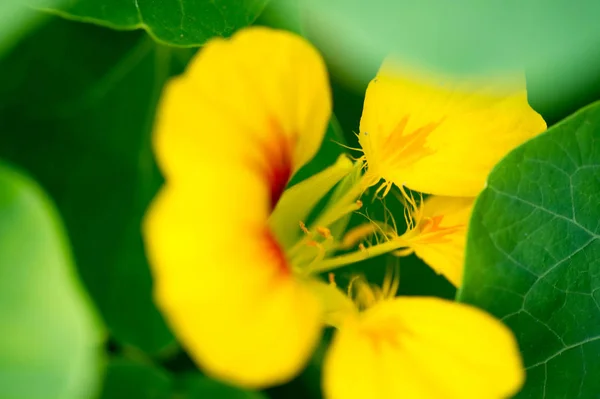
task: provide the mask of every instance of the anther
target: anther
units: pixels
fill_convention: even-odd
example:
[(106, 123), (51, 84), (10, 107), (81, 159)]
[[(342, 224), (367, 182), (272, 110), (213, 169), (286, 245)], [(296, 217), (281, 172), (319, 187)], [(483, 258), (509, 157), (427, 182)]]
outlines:
[(317, 232), (324, 238), (327, 239), (331, 237), (331, 230), (326, 227), (320, 227), (320, 226), (316, 228)]
[(334, 286), (336, 286), (334, 273), (333, 272), (329, 272), (331, 273), (328, 273), (328, 279), (330, 284)]
[(314, 240), (308, 240), (306, 243), (307, 246), (320, 248), (323, 246), (320, 243)]
[(299, 220), (299, 225), (301, 230), (306, 234), (309, 235), (310, 233), (306, 226), (304, 222), (300, 221)]

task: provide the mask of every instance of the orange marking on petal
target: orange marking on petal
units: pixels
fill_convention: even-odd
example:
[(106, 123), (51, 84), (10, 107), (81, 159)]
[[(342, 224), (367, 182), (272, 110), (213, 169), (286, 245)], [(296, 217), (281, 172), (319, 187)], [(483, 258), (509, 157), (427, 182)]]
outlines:
[(436, 216), (424, 218), (421, 222), (418, 227), (420, 230), (419, 234), (414, 239), (414, 241), (425, 243), (437, 243), (446, 242), (449, 240), (448, 236), (467, 227), (463, 224), (442, 227), (440, 225), (445, 215), (436, 215)]
[(273, 263), (276, 265), (276, 269), (279, 275), (283, 276), (287, 276), (291, 275), (291, 269), (286, 258), (285, 254), (283, 250), (279, 244), (270, 230), (265, 229), (264, 235), (265, 251), (266, 256), (273, 260)]
[(386, 138), (381, 149), (385, 155), (386, 163), (400, 166), (407, 165), (433, 153), (433, 151), (425, 146), (430, 135), (443, 121), (430, 123), (417, 129), (410, 133), (405, 132), (408, 121), (408, 116), (405, 116), (398, 124), (392, 133)]

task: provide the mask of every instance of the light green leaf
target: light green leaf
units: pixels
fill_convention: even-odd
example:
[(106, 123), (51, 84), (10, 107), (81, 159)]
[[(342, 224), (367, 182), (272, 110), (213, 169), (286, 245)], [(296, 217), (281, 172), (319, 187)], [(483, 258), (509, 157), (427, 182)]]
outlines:
[(491, 173), (487, 187), (477, 201), (471, 222), (467, 247), (465, 278), (459, 299), (483, 308), (500, 318), (513, 330), (518, 340), (527, 372), (527, 383), (517, 398), (594, 398), (600, 391), (600, 363), (598, 359), (600, 346), (600, 102), (584, 109), (513, 151)]
[[(36, 24), (43, 16), (33, 10), (25, 5), (25, 0), (2, 0), (0, 3), (0, 56), (14, 46), (20, 37), (36, 25)], [(46, 0), (48, 6), (57, 7), (64, 3), (64, 0)]]
[(0, 162), (0, 315), (0, 397), (4, 399), (73, 399), (90, 398), (95, 395), (101, 364), (100, 359), (101, 327), (76, 275), (58, 216), (46, 196), (34, 182)]
[[(561, 0), (534, 1), (476, 0), (420, 0), (371, 0), (299, 0), (303, 7), (305, 32), (326, 50), (332, 63), (351, 74), (362, 73), (364, 78), (371, 79), (383, 55), (394, 51), (404, 60), (420, 66), (425, 65), (446, 71), (464, 73), (478, 73), (519, 68), (529, 65), (546, 66), (568, 59), (572, 66), (580, 61), (575, 58), (582, 50), (596, 48), (600, 37), (600, 25), (596, 22), (600, 11), (600, 2), (593, 0), (580, 0), (574, 7), (572, 2)], [(289, 14), (293, 14), (297, 11), (292, 7)], [(594, 64), (586, 72), (593, 72)]]
[(62, 214), (82, 279), (101, 313), (111, 334), (118, 342), (133, 345), (153, 354), (175, 343), (153, 301), (151, 276), (145, 255), (141, 233), (141, 222), (147, 206), (162, 182), (151, 152), (151, 136), (155, 107), (165, 81), (169, 75), (172, 51), (156, 44), (142, 32), (123, 33), (88, 25), (58, 19), (22, 43), (0, 65), (0, 119), (3, 125), (0, 137), (0, 155), (29, 171), (51, 196)]
[(154, 38), (160, 42), (173, 45), (190, 46), (200, 46), (213, 36), (229, 36), (236, 30), (252, 23), (259, 15), (269, 0), (177, 0), (167, 1), (145, 0), (69, 0), (60, 7), (55, 7), (50, 0), (28, 0), (32, 6), (51, 12), (70, 19), (93, 23), (112, 28), (125, 30), (144, 29)]

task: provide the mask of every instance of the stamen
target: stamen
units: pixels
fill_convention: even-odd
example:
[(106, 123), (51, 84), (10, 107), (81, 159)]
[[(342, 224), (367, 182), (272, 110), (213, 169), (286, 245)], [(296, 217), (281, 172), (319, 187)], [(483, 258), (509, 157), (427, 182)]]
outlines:
[(390, 253), (394, 256), (400, 257), (403, 257), (411, 255), (414, 251), (414, 249), (409, 247), (410, 248), (401, 249)]
[(381, 198), (385, 198), (391, 189), (393, 185), (394, 184), (390, 181), (384, 181), (378, 188), (375, 193), (373, 198), (377, 198), (377, 195), (384, 189), (385, 189), (383, 194)]
[(400, 281), (400, 274), (399, 265), (397, 262), (393, 267), (388, 265), (382, 286), (382, 293), (383, 299), (390, 299), (395, 297), (399, 287)]
[(368, 248), (360, 249), (360, 244), (358, 251), (345, 254), (324, 260), (314, 265), (310, 268), (309, 273), (318, 273), (327, 272), (349, 264), (355, 263), (403, 248), (409, 247), (407, 240), (398, 238), (384, 243), (375, 245)]
[(354, 151), (361, 152), (363, 151), (362, 148), (351, 147), (342, 143), (339, 142), (335, 140), (330, 140), (334, 143), (344, 148)]
[(304, 234), (309, 235), (310, 235), (310, 231), (307, 228), (304, 222), (300, 221), (299, 224), (300, 227)]
[(334, 286), (337, 286), (335, 282), (335, 277), (333, 272), (329, 272), (331, 273), (328, 273), (328, 279), (330, 284)]
[(320, 226), (316, 228), (318, 234), (320, 234), (323, 238), (327, 239), (332, 238), (331, 231), (326, 227), (325, 227)]
[(348, 249), (353, 247), (362, 240), (366, 237), (370, 235), (375, 233), (375, 226), (371, 223), (364, 223), (348, 231), (344, 237), (340, 246), (340, 249)]

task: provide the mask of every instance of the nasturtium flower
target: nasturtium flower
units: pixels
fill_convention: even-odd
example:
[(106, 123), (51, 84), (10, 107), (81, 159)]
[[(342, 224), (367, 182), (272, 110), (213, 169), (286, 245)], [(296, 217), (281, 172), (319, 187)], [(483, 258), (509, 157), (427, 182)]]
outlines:
[(382, 187), (388, 190), (393, 184), (428, 194), (464, 197), (476, 196), (484, 187), (488, 175), (494, 165), (512, 149), (545, 130), (546, 125), (542, 117), (528, 105), (524, 76), (480, 79), (451, 77), (409, 70), (390, 57), (382, 66), (376, 78), (371, 81), (367, 89), (360, 126), (359, 139), (367, 166), (367, 173), (373, 185), (384, 179)]
[(409, 205), (408, 209), (412, 209), (411, 214), (407, 219), (408, 229), (399, 239), (407, 241), (408, 249), (398, 250), (398, 255), (407, 255), (413, 252), (438, 273), (444, 275), (453, 285), (460, 287), (462, 279), (466, 241), (466, 232), (475, 197), (453, 197), (431, 196), (420, 204)]
[[(447, 139), (458, 152), (487, 141), (482, 137), (472, 144), (451, 130), (445, 139), (441, 133), (448, 126), (481, 121), (466, 111), (467, 103), (462, 104), (461, 114), (447, 112), (433, 121), (417, 120), (427, 128), (414, 127), (416, 111), (401, 119), (395, 133), (402, 135), (415, 129), (417, 134), (393, 139), (384, 148), (380, 139), (391, 121), (392, 108), (403, 104), (385, 103), (369, 89), (359, 137), (365, 156), (353, 164), (345, 155), (319, 173), (289, 188), (290, 178), (315, 155), (322, 141), (332, 108), (325, 63), (310, 44), (291, 33), (263, 28), (248, 28), (227, 39), (212, 39), (188, 66), (185, 73), (168, 83), (159, 108), (153, 147), (166, 182), (148, 212), (144, 228), (146, 244), (154, 278), (157, 303), (183, 346), (206, 374), (247, 387), (263, 387), (284, 382), (297, 375), (310, 356), (326, 323), (340, 328), (328, 358), (325, 391), (330, 398), (352, 398), (357, 395), (339, 385), (346, 377), (364, 397), (373, 392), (426, 395), (439, 377), (441, 397), (499, 397), (516, 389), (522, 379), (520, 362), (509, 330), (486, 314), (463, 305), (432, 299), (393, 299), (398, 280), (388, 279), (380, 291), (358, 280), (352, 283), (354, 301), (320, 280), (319, 274), (386, 253), (405, 254), (413, 252), (457, 285), (461, 279), (465, 229), (473, 198), (453, 198), (448, 195), (476, 195), (475, 188), (465, 193), (432, 190), (390, 179), (405, 175), (405, 169), (394, 170), (399, 164), (417, 166), (421, 158), (444, 154), (449, 170), (480, 175), (488, 172), (492, 161), (482, 153), (464, 168), (464, 158), (452, 158), (441, 146)], [(348, 217), (363, 206), (360, 196), (383, 177), (386, 195), (394, 182), (400, 188), (399, 199), (407, 204), (408, 229), (400, 235), (394, 224), (372, 222), (368, 227), (346, 232)], [(372, 371), (357, 372), (376, 362), (383, 376), (405, 372), (417, 376), (403, 391), (400, 383), (375, 378)], [(404, 187), (443, 195), (418, 201)], [(477, 380), (481, 369), (481, 382), (468, 389), (458, 373)], [(378, 123), (375, 107), (379, 106), (388, 111)], [(365, 248), (363, 239), (371, 234), (377, 241)], [(375, 138), (365, 146), (366, 125)], [(478, 104), (472, 112), (486, 111), (486, 104)], [(370, 347), (370, 331), (380, 338)], [(443, 348), (438, 364), (433, 348)], [(407, 347), (385, 349), (395, 341)], [(487, 384), (492, 369), (497, 371), (494, 382)], [(498, 130), (497, 135), (524, 136)], [(405, 161), (399, 162), (392, 149), (396, 149)], [(516, 142), (499, 137), (493, 142)], [(425, 177), (433, 179), (435, 169)]]
[[(329, 297), (337, 296), (337, 302), (329, 308), (328, 321), (337, 328), (330, 347), (324, 356), (323, 387), (326, 399), (372, 398), (404, 398), (459, 399), (506, 398), (517, 392), (525, 378), (514, 337), (493, 318), (476, 308), (437, 298), (427, 297), (394, 297), (398, 284), (388, 276), (381, 289), (360, 279), (352, 281), (350, 291), (355, 305), (340, 293), (328, 292)], [(328, 287), (321, 287), (322, 292), (337, 290), (333, 284)]]
[(200, 366), (213, 376), (247, 386), (261, 386), (283, 382), (303, 368), (320, 336), (321, 320), (320, 305), (302, 277), (293, 273), (285, 253), (270, 228), (268, 219), (293, 173), (314, 156), (322, 141), (332, 108), (325, 65), (315, 50), (300, 38), (285, 32), (254, 28), (239, 33), (230, 40), (216, 39), (207, 44), (183, 75), (170, 82), (162, 99), (154, 141), (158, 161), (167, 182), (151, 208), (146, 225), (147, 246), (154, 276), (157, 302), (183, 344)]

